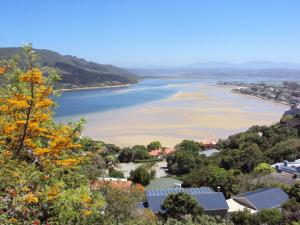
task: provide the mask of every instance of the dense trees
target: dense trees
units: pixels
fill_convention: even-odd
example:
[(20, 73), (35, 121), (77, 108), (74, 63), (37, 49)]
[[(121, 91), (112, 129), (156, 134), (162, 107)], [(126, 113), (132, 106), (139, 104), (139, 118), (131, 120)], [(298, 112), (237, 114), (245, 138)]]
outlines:
[(202, 149), (200, 144), (199, 143), (192, 140), (183, 140), (181, 143), (176, 146), (176, 150), (183, 150), (192, 152), (196, 154), (199, 154), (199, 151)]
[(180, 175), (188, 173), (195, 169), (196, 165), (195, 156), (193, 152), (185, 150), (180, 150), (182, 151), (177, 151), (173, 154), (167, 157), (167, 163), (169, 172), (172, 174)]
[(122, 149), (119, 154), (118, 158), (120, 162), (128, 163), (129, 162), (134, 162), (135, 160), (139, 160), (150, 159), (151, 157), (145, 146), (141, 145), (136, 145), (132, 147), (133, 148), (127, 147)]
[(154, 141), (149, 144), (147, 146), (148, 151), (159, 149), (161, 149), (162, 146), (160, 142), (158, 141)]
[(199, 205), (196, 200), (192, 198), (189, 194), (180, 192), (181, 193), (174, 194), (170, 194), (164, 201), (161, 207), (164, 212), (165, 217), (168, 218), (174, 218), (179, 220), (183, 219), (183, 217), (187, 215), (191, 215), (193, 217), (200, 216), (203, 212), (203, 210)]
[(144, 186), (149, 184), (151, 179), (151, 172), (144, 167), (145, 166), (141, 166), (136, 169), (131, 171), (130, 174), (130, 181), (131, 179), (134, 183), (138, 183), (144, 185)]

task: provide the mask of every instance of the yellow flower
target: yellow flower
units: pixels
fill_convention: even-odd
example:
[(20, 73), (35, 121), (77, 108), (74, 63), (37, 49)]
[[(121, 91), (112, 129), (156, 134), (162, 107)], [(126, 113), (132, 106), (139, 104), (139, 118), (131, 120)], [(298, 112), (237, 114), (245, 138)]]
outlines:
[(38, 203), (39, 200), (37, 196), (36, 196), (32, 193), (28, 193), (30, 194), (25, 195), (24, 201), (29, 204), (32, 203)]
[(9, 218), (9, 222), (13, 223), (17, 223), (19, 221), (15, 218), (11, 218), (10, 220)]
[(79, 160), (75, 159), (64, 159), (62, 160), (57, 160), (57, 165), (69, 167), (67, 166), (73, 166), (78, 164), (79, 162)]
[(34, 150), (34, 154), (38, 156), (45, 154), (50, 152), (51, 150), (47, 148), (37, 148)]
[(92, 200), (92, 198), (86, 195), (82, 195), (84, 196), (81, 196), (82, 202), (85, 203), (90, 203)]
[(55, 185), (51, 187), (50, 187), (49, 191), (47, 195), (47, 199), (50, 201), (57, 197), (58, 193), (59, 195), (60, 187), (56, 185)]
[(83, 210), (83, 215), (86, 216), (90, 216), (92, 213), (92, 211), (90, 210)]
[(21, 189), (23, 192), (26, 192), (31, 191), (29, 190), (31, 189), (26, 186)]

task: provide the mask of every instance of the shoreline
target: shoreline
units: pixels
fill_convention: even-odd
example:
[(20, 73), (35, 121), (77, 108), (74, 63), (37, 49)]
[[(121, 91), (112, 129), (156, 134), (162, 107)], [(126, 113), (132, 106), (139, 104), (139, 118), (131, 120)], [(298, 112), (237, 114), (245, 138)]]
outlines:
[(275, 103), (283, 105), (290, 106), (290, 104), (286, 102), (278, 101), (266, 98), (267, 97), (264, 97), (252, 94), (247, 94), (232, 90), (230, 91), (233, 93), (239, 94), (241, 95), (253, 97), (261, 99), (266, 101)]
[(242, 95), (252, 97), (258, 98), (266, 101), (275, 103), (283, 105), (290, 106), (290, 104), (286, 102), (280, 101), (278, 101), (264, 97), (252, 94), (247, 94), (243, 93), (233, 90), (233, 88), (237, 88), (239, 87), (244, 88), (240, 86), (230, 85), (216, 84), (217, 86), (226, 87), (232, 88), (231, 91), (233, 93)]
[(57, 89), (58, 91), (65, 92), (75, 91), (86, 90), (103, 89), (115, 88), (122, 87), (128, 87), (134, 84), (135, 84), (137, 83), (133, 83), (131, 84), (124, 84), (118, 85), (104, 86), (100, 86), (86, 87), (70, 88)]
[(167, 98), (141, 105), (116, 110), (108, 112), (94, 113), (90, 114), (85, 117), (88, 121), (84, 134), (96, 140), (101, 140), (110, 143), (114, 143), (120, 146), (132, 146), (137, 144), (141, 144), (145, 145), (154, 140), (160, 140), (163, 145), (168, 146), (173, 146), (185, 139), (191, 139), (197, 141), (205, 139), (222, 139), (236, 133), (244, 131), (254, 125), (270, 125), (278, 121), (287, 106), (286, 104), (280, 104), (265, 100), (256, 101), (255, 98), (244, 98), (248, 95), (237, 95), (228, 88), (224, 89), (222, 87), (216, 88), (212, 85), (204, 84), (197, 84), (197, 89), (192, 91), (182, 90), (172, 95)]

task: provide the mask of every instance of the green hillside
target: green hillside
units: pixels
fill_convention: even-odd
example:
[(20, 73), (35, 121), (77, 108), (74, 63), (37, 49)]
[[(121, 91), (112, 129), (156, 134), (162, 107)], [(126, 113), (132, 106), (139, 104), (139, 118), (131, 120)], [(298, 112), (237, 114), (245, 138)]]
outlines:
[[(137, 82), (137, 76), (133, 73), (117, 67), (112, 65), (106, 65), (87, 61), (83, 59), (68, 55), (62, 55), (56, 52), (50, 50), (42, 49), (34, 49), (40, 57), (39, 63), (41, 67), (51, 67), (56, 68), (58, 72), (61, 75), (61, 79), (56, 88), (69, 88), (86, 87), (107, 86), (129, 84)], [(24, 56), (21, 48), (0, 48), (0, 59), (6, 58), (10, 58), (15, 55), (20, 55), (20, 67), (24, 67)]]

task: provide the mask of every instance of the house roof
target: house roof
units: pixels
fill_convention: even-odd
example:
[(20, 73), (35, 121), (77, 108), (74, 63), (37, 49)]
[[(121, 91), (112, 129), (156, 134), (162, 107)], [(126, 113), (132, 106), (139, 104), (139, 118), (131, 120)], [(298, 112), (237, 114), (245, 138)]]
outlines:
[(246, 209), (250, 211), (250, 213), (256, 213), (257, 211), (252, 209), (237, 202), (233, 199), (232, 198), (227, 200), (226, 199), (227, 205), (228, 203), (229, 208), (228, 212), (231, 212), (242, 211)]
[(149, 207), (153, 212), (158, 213), (156, 212), (161, 212), (161, 206), (166, 198), (167, 198), (170, 193), (174, 194), (179, 193), (181, 192), (190, 194), (198, 203), (204, 210), (204, 211), (221, 210), (227, 210), (228, 208), (225, 198), (222, 192), (215, 192), (209, 187), (203, 187), (199, 188), (175, 188), (155, 190), (147, 190), (146, 193), (146, 197), (148, 204)]
[(163, 151), (165, 155), (168, 155), (174, 152), (176, 150), (173, 148), (164, 148)]
[(160, 155), (161, 154), (161, 150), (159, 149), (155, 150), (153, 150), (149, 152), (150, 156), (156, 157)]
[(172, 178), (159, 178), (157, 179), (151, 180), (150, 184), (144, 189), (149, 190), (163, 189), (174, 188), (174, 184), (182, 184), (182, 181)]
[(278, 188), (263, 188), (255, 191), (244, 193), (233, 197), (234, 200), (241, 200), (245, 201), (251, 205), (255, 210), (259, 210), (267, 208), (274, 208), (279, 207), (289, 199), (288, 195), (285, 192)]

